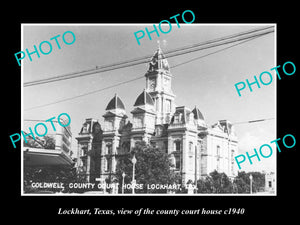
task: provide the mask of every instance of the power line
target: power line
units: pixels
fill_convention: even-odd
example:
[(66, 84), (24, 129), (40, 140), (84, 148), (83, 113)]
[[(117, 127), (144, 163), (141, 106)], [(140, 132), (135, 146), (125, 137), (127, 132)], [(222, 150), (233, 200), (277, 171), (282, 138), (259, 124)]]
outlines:
[(276, 118), (268, 118), (266, 119), (260, 119), (247, 121), (237, 122), (231, 124), (239, 124), (252, 123), (261, 122), (269, 120), (272, 120)]
[[(138, 60), (137, 62), (132, 62), (126, 65), (120, 64), (121, 65), (116, 65), (116, 64), (111, 67), (104, 66), (106, 68), (100, 67), (100, 69), (96, 68), (96, 69), (87, 70), (80, 72), (73, 73), (66, 75), (56, 77), (52, 78), (43, 79), (30, 82), (24, 83), (24, 87), (30, 86), (47, 83), (53, 82), (80, 77), (90, 75), (97, 73), (105, 72), (114, 70), (133, 66), (146, 63), (150, 61), (150, 59), (145, 59), (142, 61)], [(176, 53), (166, 56), (169, 58), (174, 57), (180, 55), (187, 54), (193, 52), (202, 50), (215, 47), (222, 45), (240, 41), (246, 39), (252, 38), (252, 37), (264, 35), (275, 31), (267, 31), (266, 33), (253, 35), (250, 36), (237, 38), (238, 39), (224, 41), (220, 43), (215, 43), (208, 46), (206, 46), (199, 48), (190, 50), (183, 52)]]
[(90, 95), (99, 92), (115, 87), (131, 82), (136, 80), (144, 78), (143, 76), (140, 76), (133, 79), (123, 82), (118, 83), (110, 86), (93, 91), (79, 95), (72, 97), (67, 98), (56, 101), (50, 103), (37, 106), (26, 109), (23, 110), (26, 111), (30, 110), (47, 106), (63, 102), (67, 101), (81, 97), (88, 95)]
[[(104, 88), (103, 88), (89, 92), (75, 96), (63, 99), (49, 103), (33, 107), (26, 109), (23, 110), (26, 111), (30, 110), (47, 106), (63, 102), (75, 99), (81, 97), (93, 94), (99, 92), (115, 87), (128, 83), (144, 78), (144, 76), (139, 76), (129, 80), (125, 81), (117, 83), (118, 84), (111, 85)], [(254, 37), (238, 43), (218, 50), (189, 60), (185, 62), (177, 64), (177, 65), (170, 67), (173, 68), (174, 68), (185, 64), (207, 56), (215, 54), (228, 49), (247, 42), (255, 39), (262, 36), (261, 34), (260, 36)]]
[[(193, 52), (202, 50), (219, 46), (226, 44), (232, 43), (251, 38), (260, 36), (265, 35), (274, 31), (273, 27), (266, 27), (257, 29), (236, 34), (200, 43), (171, 50), (165, 53), (166, 57), (171, 58), (180, 55), (187, 54)], [(145, 56), (147, 57), (143, 57), (118, 63), (108, 65), (100, 67), (96, 66), (96, 69), (92, 69), (80, 71), (54, 77), (27, 82), (24, 83), (24, 87), (48, 83), (53, 82), (85, 76), (90, 75), (97, 73), (105, 72), (117, 69), (133, 66), (146, 63), (150, 61), (149, 56)]]
[(261, 36), (257, 36), (250, 39), (248, 39), (244, 41), (238, 42), (240, 43), (234, 44), (232, 45), (221, 49), (210, 53), (206, 54), (202, 56), (196, 57), (181, 63), (175, 65), (170, 68), (174, 68), (178, 66), (183, 65), (188, 63), (199, 59), (210, 55), (215, 54), (219, 52), (223, 51), (227, 49), (229, 49), (236, 46), (250, 41), (260, 37), (264, 35), (259, 35)]
[(234, 38), (235, 37), (240, 36), (257, 32), (270, 29), (271, 27), (272, 29), (270, 30), (274, 30), (273, 28), (275, 27), (271, 26), (268, 26), (270, 27), (257, 28), (253, 29), (238, 33), (231, 35), (226, 36), (219, 38), (214, 39), (207, 41), (196, 44), (194, 44), (187, 46), (171, 50), (167, 52), (166, 51), (166, 55), (175, 51), (179, 51), (184, 49), (185, 48), (192, 48), (197, 47), (201, 45), (211, 44), (212, 43), (222, 41), (228, 39)]

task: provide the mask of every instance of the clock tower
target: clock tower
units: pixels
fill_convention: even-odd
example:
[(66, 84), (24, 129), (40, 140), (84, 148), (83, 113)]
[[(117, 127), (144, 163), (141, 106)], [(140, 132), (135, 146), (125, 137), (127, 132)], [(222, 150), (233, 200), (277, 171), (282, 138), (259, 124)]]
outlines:
[(156, 114), (156, 124), (162, 124), (169, 123), (173, 113), (175, 112), (175, 105), (174, 101), (175, 97), (171, 89), (171, 85), (172, 75), (170, 71), (169, 65), (160, 47), (158, 47), (149, 64), (149, 68), (145, 75), (146, 79), (146, 90), (151, 96), (154, 103)]

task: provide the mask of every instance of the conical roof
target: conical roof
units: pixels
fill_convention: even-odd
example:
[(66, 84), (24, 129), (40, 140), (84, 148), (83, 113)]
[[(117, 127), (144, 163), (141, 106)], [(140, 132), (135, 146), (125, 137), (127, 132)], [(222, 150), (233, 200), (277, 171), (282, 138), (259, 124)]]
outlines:
[(152, 105), (153, 107), (154, 103), (153, 101), (152, 98), (149, 93), (147, 93), (144, 89), (143, 91), (138, 97), (135, 102), (134, 106), (140, 106), (147, 105), (145, 104)]
[(195, 107), (192, 111), (194, 115), (195, 120), (196, 119), (199, 119), (204, 120), (204, 118), (202, 114), (199, 109), (195, 106)]
[(106, 108), (106, 110), (120, 109), (124, 109), (125, 111), (125, 107), (123, 103), (119, 97), (118, 97), (116, 93), (115, 96), (111, 99)]

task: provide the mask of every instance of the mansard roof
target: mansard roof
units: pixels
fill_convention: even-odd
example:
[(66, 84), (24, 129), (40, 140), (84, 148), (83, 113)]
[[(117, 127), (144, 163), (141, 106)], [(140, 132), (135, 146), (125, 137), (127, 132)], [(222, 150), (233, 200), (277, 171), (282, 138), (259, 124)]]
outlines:
[(199, 119), (204, 120), (204, 118), (202, 114), (199, 109), (195, 106), (195, 107), (192, 111), (194, 115), (194, 117), (196, 120)]
[(153, 101), (152, 98), (149, 93), (147, 93), (144, 89), (143, 91), (138, 97), (135, 102), (134, 106), (140, 106), (147, 105), (145, 104), (152, 105), (153, 107), (154, 103)]
[(174, 121), (175, 116), (179, 116), (180, 115), (180, 117), (178, 117), (178, 119), (177, 123), (188, 123), (190, 112), (191, 114), (191, 110), (185, 106), (178, 106), (177, 108), (176, 106), (175, 112), (171, 120), (171, 124), (177, 121)]
[(115, 95), (108, 104), (106, 108), (106, 110), (120, 109), (124, 109), (125, 111), (125, 107), (123, 103), (119, 97), (118, 97), (116, 93)]

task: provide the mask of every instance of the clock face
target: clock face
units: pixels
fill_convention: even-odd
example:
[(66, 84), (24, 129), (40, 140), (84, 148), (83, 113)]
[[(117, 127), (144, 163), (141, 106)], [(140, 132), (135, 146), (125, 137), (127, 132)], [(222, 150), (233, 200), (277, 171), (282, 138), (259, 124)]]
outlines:
[(154, 79), (149, 79), (149, 86), (150, 90), (154, 90), (156, 85), (156, 80)]
[(170, 89), (170, 79), (166, 77), (164, 79), (164, 86), (168, 89)]

